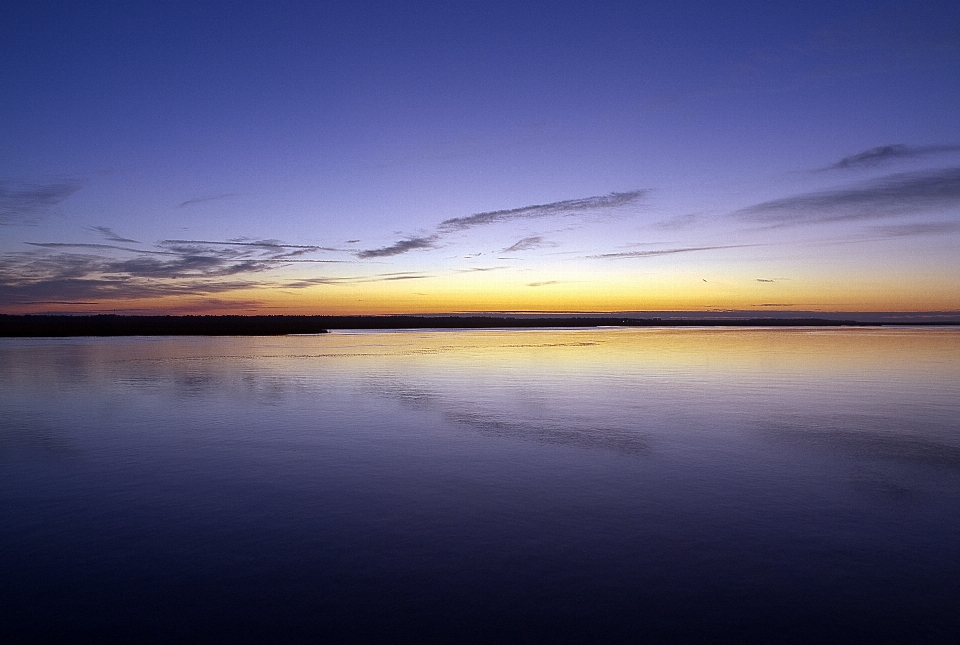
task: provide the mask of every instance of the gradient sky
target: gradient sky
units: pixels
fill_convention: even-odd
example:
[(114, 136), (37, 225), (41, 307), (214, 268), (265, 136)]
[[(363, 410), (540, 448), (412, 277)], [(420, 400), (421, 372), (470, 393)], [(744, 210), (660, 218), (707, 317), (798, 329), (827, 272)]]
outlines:
[(237, 313), (401, 313), (491, 311), (797, 310), (810, 311), (960, 311), (960, 4), (953, 2), (715, 2), (485, 3), (234, 2), (226, 3), (3, 3), (0, 24), (0, 312)]

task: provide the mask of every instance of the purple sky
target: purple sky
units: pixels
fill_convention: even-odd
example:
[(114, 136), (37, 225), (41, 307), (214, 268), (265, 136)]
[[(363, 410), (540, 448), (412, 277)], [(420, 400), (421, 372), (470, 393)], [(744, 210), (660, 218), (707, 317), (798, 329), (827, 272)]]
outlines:
[(4, 3), (0, 17), (0, 311), (398, 312), (486, 310), (642, 310), (647, 309), (960, 310), (960, 5), (954, 2), (706, 3), (203, 3), (23, 3)]

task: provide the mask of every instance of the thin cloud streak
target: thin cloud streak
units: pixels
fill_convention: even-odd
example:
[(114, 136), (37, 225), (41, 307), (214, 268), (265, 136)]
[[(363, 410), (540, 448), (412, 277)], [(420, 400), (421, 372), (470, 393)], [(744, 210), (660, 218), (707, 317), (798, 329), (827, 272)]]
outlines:
[(472, 267), (463, 269), (459, 269), (454, 272), (458, 273), (466, 273), (487, 272), (492, 271), (503, 270), (511, 267), (507, 266), (494, 266), (490, 267)]
[(549, 281), (544, 281), (527, 283), (526, 286), (531, 287), (539, 287), (552, 285), (564, 283), (568, 281), (552, 280), (547, 280)]
[(236, 196), (236, 193), (228, 193), (224, 194), (189, 199), (178, 204), (177, 208), (184, 208), (188, 206), (200, 203), (218, 200)]
[(0, 225), (9, 224), (45, 213), (75, 193), (83, 186), (79, 180), (69, 180), (45, 184), (25, 185), (6, 180), (0, 180)]
[(311, 258), (296, 258), (284, 256), (282, 261), (284, 265), (296, 263), (315, 264), (340, 264), (350, 262), (347, 260), (323, 259)]
[(122, 237), (116, 233), (110, 228), (102, 226), (89, 226), (87, 229), (98, 232), (103, 235), (106, 240), (110, 241), (127, 243), (140, 244), (138, 240)]
[(88, 300), (122, 300), (171, 296), (189, 296), (216, 293), (223, 293), (260, 286), (259, 282), (253, 281), (193, 280), (185, 282), (153, 282), (132, 280), (126, 277), (108, 278), (52, 278), (31, 283), (15, 284), (8, 284), (0, 279), (0, 300), (10, 304), (23, 304), (40, 302)]
[(521, 251), (531, 250), (543, 247), (545, 244), (544, 238), (540, 236), (529, 236), (521, 239), (512, 245), (498, 252), (501, 253), (505, 253)]
[(70, 248), (93, 249), (103, 249), (118, 250), (136, 253), (150, 254), (171, 255), (171, 251), (160, 251), (132, 248), (108, 244), (96, 243), (62, 243), (48, 242), (44, 243), (28, 242), (24, 242), (25, 245), (47, 249)]
[(244, 246), (268, 249), (280, 248), (299, 249), (303, 249), (313, 251), (339, 251), (340, 249), (310, 245), (301, 245), (287, 244), (280, 241), (272, 239), (262, 240), (246, 240), (242, 239), (238, 240), (220, 241), (196, 240), (169, 239), (160, 241), (161, 245), (186, 244), (213, 245), (218, 246)]
[[(437, 248), (439, 240), (448, 235), (468, 230), (475, 227), (503, 223), (511, 221), (559, 216), (569, 216), (604, 210), (616, 209), (636, 204), (651, 192), (649, 188), (625, 192), (613, 192), (606, 195), (589, 197), (528, 206), (510, 209), (477, 213), (469, 216), (453, 218), (442, 221), (436, 228), (436, 232), (428, 236), (409, 237), (387, 246), (355, 252), (357, 258), (366, 259), (397, 256), (411, 251)], [(534, 247), (530, 245), (543, 240), (537, 236), (531, 236), (506, 249), (502, 252), (525, 250)]]
[(356, 257), (363, 259), (386, 257), (390, 257), (406, 253), (413, 250), (437, 248), (438, 235), (432, 235), (425, 237), (413, 237), (401, 240), (391, 245), (379, 248), (360, 251), (355, 253)]
[(40, 304), (47, 305), (82, 305), (87, 306), (101, 304), (97, 301), (64, 301), (48, 300), (46, 301), (31, 301), (19, 303), (19, 304), (32, 305), (36, 305)]
[(328, 285), (332, 286), (352, 284), (387, 282), (406, 280), (428, 279), (435, 276), (427, 274), (408, 272), (401, 272), (397, 273), (379, 274), (371, 276), (327, 277), (309, 278), (280, 284), (281, 288), (296, 289), (307, 288), (319, 285)]
[(750, 247), (761, 246), (758, 244), (740, 244), (738, 245), (725, 245), (694, 247), (689, 247), (642, 251), (638, 251), (611, 253), (587, 256), (589, 259), (619, 259), (644, 258), (685, 253)]
[(521, 219), (532, 219), (563, 215), (572, 215), (592, 211), (619, 208), (635, 204), (650, 193), (650, 188), (624, 192), (612, 192), (607, 195), (582, 198), (496, 211), (483, 212), (468, 216), (448, 219), (442, 222), (437, 229), (442, 233), (460, 232), (475, 227)]
[(349, 278), (331, 277), (316, 277), (292, 281), (281, 284), (279, 288), (292, 289), (301, 289), (321, 285), (339, 285), (353, 282)]
[(919, 222), (915, 224), (894, 224), (886, 226), (874, 226), (870, 229), (883, 237), (914, 237), (920, 235), (953, 235), (960, 232), (960, 222)]
[(934, 155), (960, 151), (960, 145), (943, 145), (909, 146), (902, 144), (892, 144), (877, 147), (852, 155), (843, 158), (837, 162), (819, 170), (824, 171), (870, 168), (902, 160), (927, 157)]
[(295, 258), (317, 251), (318, 247), (308, 247), (292, 245), (270, 244), (245, 244), (211, 245), (201, 242), (179, 242), (166, 240), (157, 245), (161, 248), (182, 255), (196, 254), (227, 259), (242, 258), (255, 258), (263, 260), (278, 261)]
[(355, 282), (372, 282), (395, 281), (407, 280), (424, 279), (432, 277), (432, 276), (425, 274), (416, 274), (414, 275), (408, 275), (383, 277), (364, 280), (358, 280)]
[(960, 206), (960, 167), (890, 175), (850, 187), (803, 194), (761, 203), (733, 212), (733, 216), (745, 221), (760, 222), (780, 226), (855, 220), (877, 219), (940, 210)]
[(943, 235), (960, 233), (960, 222), (929, 222), (925, 223), (919, 223), (896, 225), (877, 226), (872, 229), (884, 237), (908, 237), (926, 235)]
[(690, 228), (700, 222), (701, 215), (691, 213), (672, 217), (668, 219), (656, 222), (651, 225), (651, 228), (666, 231), (676, 231)]

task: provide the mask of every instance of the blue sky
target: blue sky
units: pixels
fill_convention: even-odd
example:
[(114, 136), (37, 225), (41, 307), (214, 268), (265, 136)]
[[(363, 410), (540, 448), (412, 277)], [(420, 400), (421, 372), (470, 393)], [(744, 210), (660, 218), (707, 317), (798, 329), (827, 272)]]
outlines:
[(960, 309), (960, 7), (950, 2), (804, 3), (782, 8), (764, 3), (204, 3), (158, 3), (149, 7), (96, 3), (8, 3), (0, 16), (0, 309), (7, 312), (45, 311), (383, 313), (432, 311), (716, 309), (881, 310)]

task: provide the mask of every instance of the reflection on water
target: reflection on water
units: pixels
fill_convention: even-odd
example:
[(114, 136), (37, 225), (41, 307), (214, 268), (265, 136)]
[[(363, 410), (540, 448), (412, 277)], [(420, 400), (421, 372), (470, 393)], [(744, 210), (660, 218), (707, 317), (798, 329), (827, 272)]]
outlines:
[(634, 329), (368, 332), (273, 338), (0, 339), (0, 631), (22, 641), (60, 640), (310, 642), (723, 642), (956, 642), (960, 633), (960, 329)]

